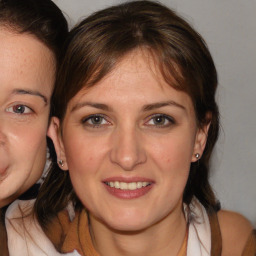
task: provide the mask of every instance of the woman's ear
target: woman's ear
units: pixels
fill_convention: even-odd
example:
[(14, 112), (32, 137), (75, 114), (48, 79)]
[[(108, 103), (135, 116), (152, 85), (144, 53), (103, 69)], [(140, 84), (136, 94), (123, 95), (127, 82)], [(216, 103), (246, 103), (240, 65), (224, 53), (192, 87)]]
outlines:
[(206, 145), (208, 134), (209, 128), (211, 124), (211, 115), (209, 112), (206, 116), (206, 120), (205, 124), (202, 125), (202, 127), (198, 128), (197, 131), (194, 145), (194, 149), (191, 161), (194, 162), (198, 161), (202, 155), (204, 151)]
[(56, 117), (52, 117), (48, 129), (47, 135), (50, 137), (53, 142), (55, 149), (57, 157), (57, 163), (59, 166), (63, 171), (67, 171), (68, 169), (64, 147), (60, 130), (60, 122), (58, 118)]

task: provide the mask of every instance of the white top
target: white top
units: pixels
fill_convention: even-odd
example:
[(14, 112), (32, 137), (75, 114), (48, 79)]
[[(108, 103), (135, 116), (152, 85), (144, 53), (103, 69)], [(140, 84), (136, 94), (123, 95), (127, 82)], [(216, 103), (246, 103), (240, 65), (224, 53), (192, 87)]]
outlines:
[[(6, 213), (5, 222), (7, 231), (8, 241), (9, 256), (59, 256), (63, 255), (68, 256), (81, 256), (76, 250), (72, 253), (62, 254), (57, 252), (55, 248), (43, 231), (37, 222), (29, 215), (29, 217), (25, 217), (26, 213), (30, 213), (32, 207), (34, 203), (35, 199), (31, 200), (25, 200), (27, 201), (17, 200), (11, 204)], [(23, 214), (24, 218), (21, 218)]]
[[(81, 256), (75, 249), (72, 253), (62, 254), (57, 252), (54, 246), (44, 233), (36, 220), (31, 217), (30, 212), (35, 200), (29, 200), (25, 201), (17, 200), (11, 204), (6, 213), (5, 221), (7, 230), (9, 254), (11, 256), (27, 256), (25, 255), (34, 256)], [(185, 205), (184, 208), (186, 218), (189, 223), (189, 228), (187, 250), (187, 256), (210, 256), (211, 246), (211, 233), (209, 219), (205, 209), (199, 202), (197, 199), (193, 199), (193, 200), (189, 207)], [(72, 209), (69, 210), (70, 218), (73, 219), (73, 214)], [(27, 213), (29, 217), (25, 217)]]

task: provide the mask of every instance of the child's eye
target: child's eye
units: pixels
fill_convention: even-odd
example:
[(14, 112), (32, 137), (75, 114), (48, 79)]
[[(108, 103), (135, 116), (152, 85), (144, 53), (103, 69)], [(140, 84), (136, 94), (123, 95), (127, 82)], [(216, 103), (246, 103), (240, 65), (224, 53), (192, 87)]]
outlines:
[(26, 105), (18, 104), (19, 105), (15, 105), (10, 107), (5, 110), (8, 112), (9, 112), (17, 114), (29, 114), (33, 112), (33, 110), (27, 106)]
[(97, 127), (97, 128), (101, 126), (108, 125), (109, 123), (104, 116), (100, 115), (92, 115), (88, 117), (87, 117), (82, 120), (82, 123), (87, 126)]
[(146, 125), (151, 126), (156, 126), (160, 128), (165, 127), (171, 126), (171, 125), (175, 124), (175, 122), (173, 118), (167, 115), (161, 114), (156, 114), (152, 116), (151, 116), (149, 120), (149, 121), (146, 122)]

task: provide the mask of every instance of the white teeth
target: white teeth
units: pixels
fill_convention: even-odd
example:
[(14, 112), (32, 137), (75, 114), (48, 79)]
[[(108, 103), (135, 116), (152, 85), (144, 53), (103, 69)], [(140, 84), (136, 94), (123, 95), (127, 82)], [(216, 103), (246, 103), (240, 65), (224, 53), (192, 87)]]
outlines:
[(118, 181), (115, 181), (114, 186), (116, 188), (120, 188), (120, 185)]
[(144, 187), (147, 186), (148, 182), (142, 182), (142, 186)]
[(112, 181), (110, 182), (106, 182), (107, 185), (113, 188), (124, 190), (133, 190), (140, 189), (140, 188), (148, 186), (148, 185), (152, 183), (148, 182), (131, 182), (129, 183), (116, 181)]
[(143, 182), (137, 182), (137, 188), (141, 188), (143, 184), (141, 183)]
[(128, 188), (128, 184), (124, 182), (120, 182), (120, 189), (125, 190), (129, 189)]
[(135, 182), (131, 182), (133, 183), (128, 183), (128, 186), (129, 190), (135, 190), (137, 187)]

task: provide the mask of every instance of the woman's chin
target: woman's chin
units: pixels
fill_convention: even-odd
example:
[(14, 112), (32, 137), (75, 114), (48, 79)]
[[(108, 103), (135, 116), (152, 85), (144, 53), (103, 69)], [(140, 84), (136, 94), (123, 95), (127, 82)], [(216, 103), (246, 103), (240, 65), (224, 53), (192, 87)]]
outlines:
[(107, 224), (109, 228), (111, 228), (113, 231), (122, 233), (123, 232), (139, 232), (146, 229), (148, 226), (142, 223), (131, 221), (133, 222), (129, 222), (113, 223), (109, 223)]
[(122, 215), (111, 215), (116, 217), (104, 218), (101, 222), (108, 228), (114, 231), (119, 232), (138, 232), (143, 230), (147, 228), (152, 225), (152, 220), (150, 220), (138, 214), (130, 214), (128, 217), (126, 213)]

